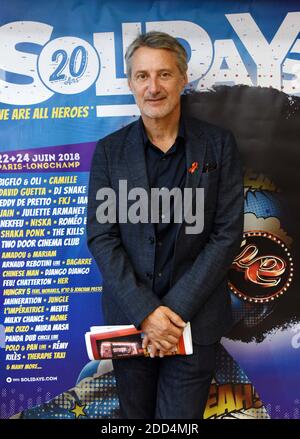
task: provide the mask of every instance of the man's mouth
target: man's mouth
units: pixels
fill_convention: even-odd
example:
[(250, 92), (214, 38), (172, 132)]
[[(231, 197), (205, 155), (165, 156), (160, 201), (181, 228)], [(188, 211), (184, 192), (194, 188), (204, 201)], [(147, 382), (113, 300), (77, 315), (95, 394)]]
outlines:
[(152, 98), (154, 99), (150, 98), (146, 99), (146, 101), (151, 102), (156, 102), (161, 101), (165, 99), (165, 97), (160, 97), (162, 98)]

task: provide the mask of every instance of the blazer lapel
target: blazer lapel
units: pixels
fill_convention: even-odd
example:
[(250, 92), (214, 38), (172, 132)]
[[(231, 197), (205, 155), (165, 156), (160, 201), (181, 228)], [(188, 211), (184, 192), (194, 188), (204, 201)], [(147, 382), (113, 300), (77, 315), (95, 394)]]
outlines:
[(148, 232), (155, 236), (155, 231), (154, 224), (152, 224), (150, 220), (151, 216), (151, 199), (150, 194), (151, 194), (148, 177), (147, 171), (145, 150), (142, 136), (138, 122), (133, 124), (132, 128), (129, 133), (125, 145), (125, 150), (127, 165), (129, 171), (130, 181), (130, 185), (133, 187), (137, 187), (145, 189), (148, 195), (147, 205), (148, 217), (149, 221), (148, 224), (144, 224), (144, 226), (147, 226)]
[(185, 138), (186, 164), (187, 168), (185, 188), (194, 188), (198, 187), (203, 170), (204, 160), (207, 145), (202, 131), (199, 126), (201, 122), (194, 119), (185, 119)]
[(150, 194), (149, 182), (148, 179), (146, 163), (145, 150), (143, 143), (143, 141), (138, 122), (136, 122), (132, 127), (129, 133), (125, 143), (127, 164), (132, 183), (134, 183), (134, 186), (143, 188), (147, 190), (148, 194)]
[[(184, 119), (185, 131), (185, 141), (186, 163), (186, 175), (185, 188), (192, 188), (192, 197), (194, 200), (196, 189), (199, 185), (203, 169), (205, 155), (207, 146), (206, 139), (203, 132), (199, 126), (201, 122), (194, 119)], [(176, 248), (176, 244), (182, 227), (185, 222), (183, 217), (182, 222), (178, 226), (176, 234), (175, 243), (175, 250)]]

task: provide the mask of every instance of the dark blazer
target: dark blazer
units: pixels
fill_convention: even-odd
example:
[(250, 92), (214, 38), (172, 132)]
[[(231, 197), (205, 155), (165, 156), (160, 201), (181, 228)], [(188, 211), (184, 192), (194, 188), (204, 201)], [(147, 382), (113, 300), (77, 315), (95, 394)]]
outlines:
[[(199, 120), (184, 117), (186, 158), (186, 187), (203, 187), (205, 196), (204, 228), (201, 234), (186, 234), (184, 221), (179, 227), (176, 239), (171, 278), (171, 285), (167, 294), (160, 299), (152, 290), (155, 255), (155, 234), (154, 225), (150, 223), (129, 223), (101, 224), (97, 222), (95, 212), (100, 203), (96, 198), (96, 192), (103, 187), (112, 187), (117, 194), (120, 179), (127, 180), (128, 191), (134, 187), (142, 187), (149, 191), (143, 142), (137, 121), (132, 123), (100, 140), (97, 144), (92, 163), (89, 186), (87, 232), (88, 246), (98, 265), (103, 277), (103, 289), (102, 306), (106, 324), (134, 324), (138, 329), (144, 318), (160, 305), (165, 305), (181, 316), (183, 320), (191, 322), (193, 340), (200, 344), (209, 344), (218, 340), (230, 329), (232, 322), (230, 295), (227, 286), (227, 272), (240, 247), (243, 229), (243, 189), (242, 166), (233, 136), (230, 132)], [(194, 161), (200, 166), (192, 173), (188, 171)], [(207, 173), (203, 166), (209, 164)]]

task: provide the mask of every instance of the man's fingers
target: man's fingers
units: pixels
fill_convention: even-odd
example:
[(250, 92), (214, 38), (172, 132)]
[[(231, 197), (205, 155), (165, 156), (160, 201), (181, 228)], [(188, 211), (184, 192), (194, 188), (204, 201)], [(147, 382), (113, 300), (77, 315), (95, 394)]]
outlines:
[(184, 322), (182, 318), (168, 307), (164, 306), (163, 309), (163, 311), (167, 316), (172, 323), (179, 327), (183, 328), (186, 326), (186, 322)]
[(169, 355), (176, 354), (177, 352), (177, 346), (172, 345), (169, 349), (160, 349), (159, 354), (160, 357), (164, 357), (165, 355)]
[(150, 357), (153, 358), (155, 357), (158, 350), (157, 346), (155, 345), (157, 344), (152, 343), (150, 346), (149, 344), (150, 348)]
[(169, 343), (161, 342), (151, 342), (153, 343), (149, 344), (150, 352), (150, 357), (153, 358), (157, 355), (161, 356), (165, 355), (163, 354), (169, 350), (170, 349), (163, 347), (167, 345), (171, 348), (173, 347)]
[(143, 339), (142, 346), (144, 349), (147, 348), (148, 342), (149, 344), (149, 339), (148, 335), (145, 334)]
[(173, 312), (174, 311), (169, 310), (168, 316), (172, 323), (179, 327), (184, 328), (186, 325), (186, 323), (182, 320), (180, 316)]
[(168, 335), (166, 339), (166, 341), (170, 343), (172, 345), (177, 345), (178, 341), (179, 341), (179, 337), (176, 337), (172, 335)]
[(160, 342), (160, 344), (162, 348), (162, 349), (166, 351), (171, 349), (173, 345), (173, 344), (167, 341), (164, 340)]
[(164, 341), (160, 341), (162, 342), (152, 342), (148, 344), (148, 348), (150, 355), (151, 359), (158, 355), (161, 357), (165, 357), (163, 356), (167, 354), (172, 354), (177, 352), (177, 345), (174, 345)]
[(167, 330), (166, 329), (167, 334), (163, 337), (172, 343), (177, 343), (179, 339), (183, 332), (183, 329), (178, 327), (171, 323)]
[(176, 349), (177, 343), (171, 343), (165, 340), (161, 340), (159, 343), (158, 349), (163, 352), (165, 352), (169, 351), (173, 349)]

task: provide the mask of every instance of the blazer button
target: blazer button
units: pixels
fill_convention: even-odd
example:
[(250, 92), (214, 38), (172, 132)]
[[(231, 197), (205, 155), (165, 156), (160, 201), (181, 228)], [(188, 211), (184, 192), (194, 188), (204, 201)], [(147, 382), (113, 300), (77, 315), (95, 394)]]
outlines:
[(151, 281), (153, 278), (153, 274), (148, 272), (147, 271), (146, 275)]
[(154, 237), (149, 237), (148, 240), (149, 238), (149, 243), (152, 244), (156, 243), (155, 242), (155, 241)]

